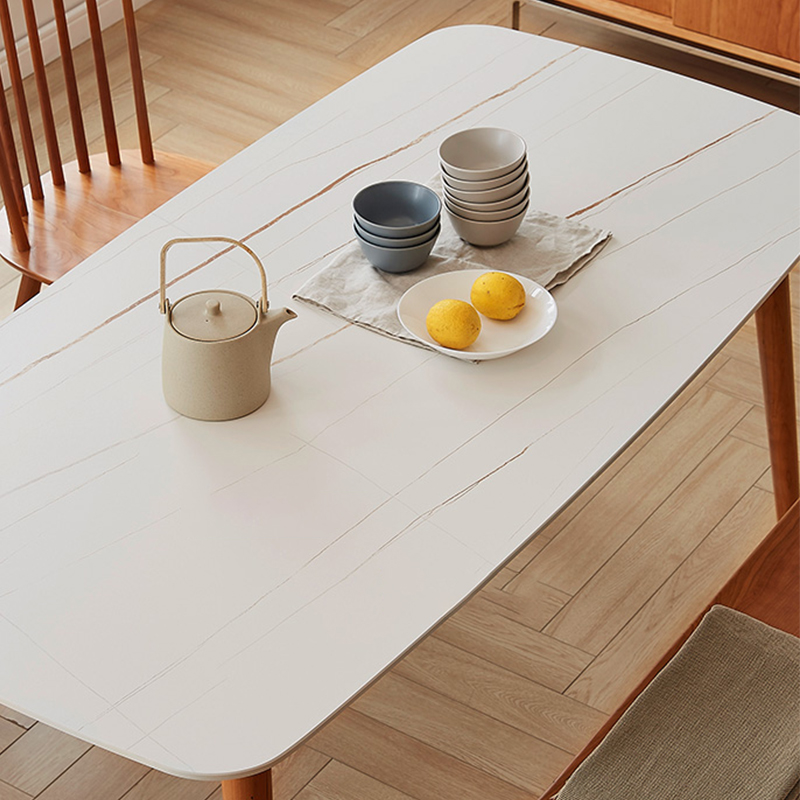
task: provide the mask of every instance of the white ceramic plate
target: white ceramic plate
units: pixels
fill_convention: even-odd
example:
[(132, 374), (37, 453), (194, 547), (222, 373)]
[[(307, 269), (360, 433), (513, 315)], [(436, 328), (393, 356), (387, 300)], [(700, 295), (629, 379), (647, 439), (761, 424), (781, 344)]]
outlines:
[(437, 302), (444, 299), (456, 299), (470, 302), (470, 291), (475, 280), (490, 269), (471, 269), (445, 273), (428, 278), (416, 284), (406, 291), (398, 303), (397, 312), (401, 324), (411, 335), (439, 351), (458, 358), (475, 361), (494, 359), (512, 354), (530, 345), (543, 337), (552, 329), (557, 317), (557, 307), (552, 295), (539, 284), (528, 278), (507, 272), (521, 282), (526, 292), (526, 305), (514, 320), (503, 321), (493, 320), (481, 315), (482, 330), (476, 342), (465, 350), (457, 350), (441, 346), (428, 334), (425, 321), (429, 310)]

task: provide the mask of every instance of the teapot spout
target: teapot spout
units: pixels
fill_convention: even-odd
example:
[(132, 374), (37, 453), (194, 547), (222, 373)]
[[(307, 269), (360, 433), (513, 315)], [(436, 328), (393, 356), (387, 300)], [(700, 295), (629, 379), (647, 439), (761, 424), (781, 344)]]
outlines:
[(266, 323), (271, 332), (274, 334), (284, 323), (297, 317), (297, 313), (287, 307), (277, 309), (273, 309), (269, 310), (266, 316)]

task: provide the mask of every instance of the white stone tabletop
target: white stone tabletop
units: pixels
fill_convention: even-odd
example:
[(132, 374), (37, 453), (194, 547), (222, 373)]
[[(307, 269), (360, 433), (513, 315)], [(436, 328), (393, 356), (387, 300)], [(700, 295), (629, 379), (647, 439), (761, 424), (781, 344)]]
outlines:
[[(0, 701), (84, 740), (172, 774), (218, 780), (258, 773), (291, 751), (480, 587), (590, 481), (711, 358), (790, 269), (800, 250), (799, 118), (730, 92), (605, 54), (497, 27), (469, 26), (441, 30), (412, 44), (267, 135), (113, 241), (0, 325)], [(298, 287), (352, 241), (351, 199), (365, 185), (390, 178), (428, 182), (437, 172), (437, 145), (451, 133), (475, 125), (513, 129), (528, 142), (532, 208), (610, 230), (614, 236), (596, 259), (555, 292), (559, 321), (545, 338), (510, 357), (474, 364), (402, 344), (290, 299)], [(170, 238), (215, 234), (243, 239), (265, 263), (272, 306), (289, 306), (299, 315), (276, 336), (270, 399), (257, 412), (235, 421), (211, 424), (182, 417), (165, 404), (161, 388), (162, 317), (157, 304), (159, 249)], [(213, 244), (177, 246), (169, 261), (170, 299), (215, 286), (258, 296), (258, 277), (245, 256), (216, 257)]]

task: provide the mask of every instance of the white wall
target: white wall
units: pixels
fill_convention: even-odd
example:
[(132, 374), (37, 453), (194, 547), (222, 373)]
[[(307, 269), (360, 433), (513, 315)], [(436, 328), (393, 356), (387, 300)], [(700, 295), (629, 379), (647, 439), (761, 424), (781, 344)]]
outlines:
[[(44, 58), (46, 63), (60, 57), (52, 4), (52, 0), (34, 0), (34, 4)], [(84, 0), (64, 0), (72, 46), (76, 47), (90, 37)], [(23, 75), (31, 74), (32, 68), (22, 3), (17, 0), (12, 0), (10, 6), (17, 40), (16, 45)], [(108, 27), (122, 18), (122, 8), (120, 0), (98, 0), (98, 7), (102, 28)], [(5, 51), (3, 47), (0, 51), (0, 70), (7, 89), (9, 84)], [(150, 0), (134, 0), (134, 7), (139, 8)]]
[[(40, 27), (53, 20), (52, 0), (34, 0), (34, 6), (38, 23)], [(24, 16), (21, 4), (18, 0), (10, 2), (11, 14), (15, 29), (18, 33), (18, 39), (21, 32), (25, 30)], [(67, 11), (80, 4), (80, 0), (65, 0), (65, 7)]]

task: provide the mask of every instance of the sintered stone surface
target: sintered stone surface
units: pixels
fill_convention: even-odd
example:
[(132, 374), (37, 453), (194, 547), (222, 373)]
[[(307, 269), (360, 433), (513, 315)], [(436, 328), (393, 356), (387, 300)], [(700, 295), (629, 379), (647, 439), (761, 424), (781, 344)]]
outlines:
[[(104, 748), (176, 775), (212, 779), (248, 773), (274, 762), (320, 725), (484, 582), (607, 464), (721, 346), (787, 271), (798, 254), (798, 119), (759, 102), (614, 57), (499, 28), (448, 28), (420, 40), (276, 129), (90, 258), (0, 326), (0, 702)], [(385, 179), (429, 180), (436, 172), (439, 141), (465, 126), (504, 126), (525, 136), (530, 154), (532, 207), (612, 230), (614, 237), (597, 259), (557, 292), (559, 322), (546, 338), (515, 356), (474, 365), (395, 342), (290, 300), (292, 293), (352, 238), (350, 199), (366, 184)], [(160, 393), (162, 320), (156, 300), (159, 250), (170, 237), (213, 234), (244, 238), (266, 263), (272, 306), (290, 305), (300, 316), (277, 334), (271, 399), (257, 412), (236, 422), (202, 423), (177, 416)], [(170, 253), (170, 300), (210, 286), (258, 294), (258, 278), (246, 258), (207, 260), (215, 251), (200, 244)]]

